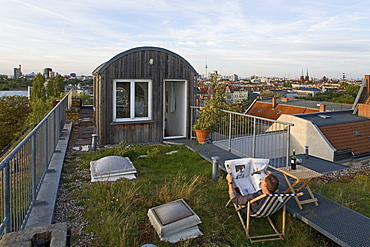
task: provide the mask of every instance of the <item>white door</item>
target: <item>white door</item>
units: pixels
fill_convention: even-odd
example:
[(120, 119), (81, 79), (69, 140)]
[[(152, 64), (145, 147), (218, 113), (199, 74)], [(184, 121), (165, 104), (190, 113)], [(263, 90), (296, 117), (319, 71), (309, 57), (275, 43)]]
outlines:
[(182, 138), (186, 137), (186, 117), (187, 93), (186, 80), (165, 80), (164, 83), (164, 129), (163, 131), (164, 135), (164, 139), (178, 138)]

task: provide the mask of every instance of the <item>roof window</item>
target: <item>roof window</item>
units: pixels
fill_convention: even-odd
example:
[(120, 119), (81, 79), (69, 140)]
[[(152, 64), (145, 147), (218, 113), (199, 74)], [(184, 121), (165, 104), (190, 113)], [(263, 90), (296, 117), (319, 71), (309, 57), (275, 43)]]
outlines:
[(258, 112), (261, 112), (262, 110), (263, 109), (259, 109)]
[(324, 119), (328, 119), (332, 117), (324, 114), (318, 114), (317, 116)]
[(361, 136), (359, 132), (357, 130), (353, 130), (353, 131), (357, 136)]

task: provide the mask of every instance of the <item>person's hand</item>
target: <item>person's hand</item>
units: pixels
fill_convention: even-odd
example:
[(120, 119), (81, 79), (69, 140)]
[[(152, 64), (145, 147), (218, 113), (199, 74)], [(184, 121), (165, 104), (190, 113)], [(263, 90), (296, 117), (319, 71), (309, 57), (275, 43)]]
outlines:
[(233, 178), (231, 173), (228, 173), (226, 177), (226, 179), (229, 183), (233, 181)]
[(265, 170), (265, 174), (267, 175), (271, 174), (271, 171)]

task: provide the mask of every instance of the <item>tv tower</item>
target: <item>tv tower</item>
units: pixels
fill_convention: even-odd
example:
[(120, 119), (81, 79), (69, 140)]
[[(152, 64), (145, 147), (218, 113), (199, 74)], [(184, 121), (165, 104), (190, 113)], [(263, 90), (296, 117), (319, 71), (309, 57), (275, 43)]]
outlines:
[(208, 77), (207, 70), (208, 66), (207, 68), (207, 62), (206, 60), (205, 71), (205, 77), (207, 80)]

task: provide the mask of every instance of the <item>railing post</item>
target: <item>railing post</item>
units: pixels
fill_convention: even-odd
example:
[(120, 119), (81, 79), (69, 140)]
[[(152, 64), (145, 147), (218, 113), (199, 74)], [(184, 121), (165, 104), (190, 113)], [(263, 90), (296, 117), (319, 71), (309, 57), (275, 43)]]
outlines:
[(195, 107), (191, 107), (191, 112), (190, 116), (191, 114), (190, 118), (191, 116), (190, 123), (190, 129), (189, 127), (190, 131), (190, 134), (189, 135), (191, 141), (193, 138), (193, 132), (192, 127), (194, 123), (196, 109), (195, 111), (196, 108)]
[(287, 146), (286, 161), (286, 167), (288, 167), (290, 162), (290, 125), (288, 125), (287, 128)]
[(6, 232), (8, 233), (12, 231), (11, 226), (12, 217), (11, 214), (11, 190), (10, 171), (10, 161), (8, 160), (6, 160), (6, 164), (4, 168), (5, 169), (4, 180), (4, 186), (5, 194), (4, 203), (5, 208), (6, 228)]
[(44, 142), (45, 146), (45, 169), (49, 168), (48, 167), (49, 159), (49, 152), (48, 147), (49, 141), (48, 143), (49, 138), (48, 129), (49, 129), (48, 127), (49, 123), (49, 119), (46, 119), (45, 123), (44, 121), (45, 127), (45, 138)]
[(31, 156), (32, 162), (32, 199), (33, 201), (36, 200), (37, 181), (37, 174), (36, 170), (37, 160), (36, 156), (37, 152), (36, 147), (36, 134), (31, 137), (31, 146), (32, 152)]
[(253, 154), (252, 158), (255, 158), (256, 148), (256, 118), (252, 119), (254, 120), (253, 123), (253, 136), (252, 151), (252, 156)]
[(53, 133), (53, 149), (54, 151), (57, 145), (57, 142), (59, 138), (60, 132), (60, 130), (57, 125), (57, 115), (56, 110), (58, 110), (58, 114), (60, 113), (59, 110), (61, 106), (61, 104), (54, 112), (54, 116), (53, 120), (54, 122), (53, 127), (54, 125), (53, 130), (54, 130)]
[(227, 151), (231, 152), (231, 143), (232, 127), (232, 115), (233, 114), (229, 113), (229, 136), (228, 144), (229, 150)]

